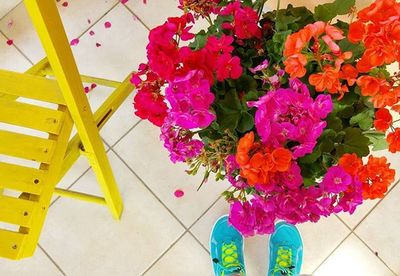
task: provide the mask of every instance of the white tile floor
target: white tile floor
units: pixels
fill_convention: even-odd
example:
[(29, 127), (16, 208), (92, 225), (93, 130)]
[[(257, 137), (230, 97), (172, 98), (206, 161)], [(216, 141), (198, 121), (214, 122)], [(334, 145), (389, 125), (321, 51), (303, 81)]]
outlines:
[[(225, 183), (210, 182), (199, 192), (195, 192), (200, 178), (189, 177), (184, 172), (185, 167), (170, 164), (158, 138), (158, 130), (146, 122), (140, 122), (133, 114), (131, 96), (101, 132), (103, 139), (109, 147), (108, 154), (125, 203), (125, 209), (121, 222), (114, 221), (104, 207), (58, 197), (52, 205), (40, 241), (40, 246), (33, 258), (19, 262), (0, 260), (0, 275), (14, 276), (29, 275), (45, 276), (50, 275), (168, 275), (175, 276), (194, 275), (203, 276), (212, 275), (208, 252), (209, 232), (216, 218), (227, 212), (228, 206), (218, 195), (229, 186)], [(400, 275), (400, 208), (400, 185), (394, 186), (384, 200), (365, 203), (353, 216), (333, 216), (316, 224), (299, 225), (304, 241), (305, 251), (303, 273), (319, 275), (372, 276)], [(80, 43), (72, 48), (81, 73), (118, 80), (123, 80), (145, 57), (145, 50), (148, 29), (162, 22), (165, 17), (176, 14), (175, 0), (148, 0), (149, 4), (145, 7), (142, 0), (129, 0), (125, 6), (117, 0), (68, 0), (68, 7), (62, 7), (62, 0), (58, 4), (69, 39), (80, 38)], [(17, 0), (0, 0), (0, 68), (24, 72), (32, 63), (41, 59), (44, 54), (22, 3)], [(268, 237), (257, 237), (246, 240), (246, 261), (249, 276), (265, 275), (268, 255)], [(82, 157), (62, 182), (62, 186), (86, 192), (99, 193), (95, 177)], [(88, 95), (94, 109), (110, 93), (109, 89), (98, 87)], [(399, 156), (389, 155), (396, 169), (400, 169)], [(184, 190), (185, 197), (178, 199), (172, 193), (178, 188)], [(313, 1), (291, 1), (294, 5), (302, 3), (312, 7)], [(107, 20), (113, 25), (109, 30), (103, 27)], [(6, 43), (7, 39), (14, 39), (14, 45), (9, 47)], [(96, 33), (92, 36), (88, 34), (90, 30)]]

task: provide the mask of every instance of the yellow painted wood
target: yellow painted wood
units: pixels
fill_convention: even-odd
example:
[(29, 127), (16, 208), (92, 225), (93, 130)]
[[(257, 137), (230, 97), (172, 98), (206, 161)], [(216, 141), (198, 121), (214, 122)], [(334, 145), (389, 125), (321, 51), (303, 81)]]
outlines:
[(21, 251), (20, 252), (21, 247), (27, 236), (26, 234), (2, 229), (0, 229), (0, 252), (2, 257), (12, 259), (17, 259)]
[(17, 165), (0, 162), (0, 188), (5, 188), (38, 195), (41, 193), (45, 176), (46, 171), (41, 170), (32, 168), (25, 167)]
[(54, 149), (55, 143), (54, 141), (33, 136), (0, 130), (0, 154), (31, 160), (39, 162), (49, 163)]
[(52, 103), (59, 104), (65, 104), (65, 101), (62, 95), (59, 87), (56, 81), (37, 76), (21, 73), (12, 72), (3, 70), (0, 70), (0, 94), (8, 94), (31, 99), (39, 100)]
[(15, 198), (7, 196), (0, 195), (0, 221), (21, 226), (29, 227), (31, 224), (32, 213), (34, 209), (38, 207), (38, 203), (36, 202), (19, 198)]
[(109, 208), (115, 218), (119, 220), (123, 207), (122, 200), (117, 186), (101, 139), (96, 125), (86, 96), (83, 87), (65, 32), (54, 1), (52, 0), (24, 0), (25, 5), (41, 40), (46, 52), (49, 62), (54, 73), (65, 100), (85, 149), (86, 153), (90, 156), (89, 160), (95, 173)]
[[(133, 90), (134, 88), (130, 81), (130, 76), (129, 74), (121, 84), (110, 96), (96, 111), (94, 114), (94, 118), (97, 126), (99, 130), (102, 128), (116, 111), (121, 104), (123, 103)], [(68, 146), (67, 153), (64, 160), (63, 167), (60, 177), (60, 180), (70, 168), (76, 161), (79, 157), (82, 143), (78, 134), (76, 134), (70, 141)]]
[(57, 188), (55, 189), (55, 194), (59, 195), (59, 196), (71, 198), (98, 204), (105, 205), (106, 205), (106, 202), (104, 198), (97, 196), (79, 192)]
[(20, 126), (54, 134), (58, 134), (63, 120), (64, 115), (62, 112), (55, 110), (24, 103), (22, 103), (12, 100), (5, 100), (0, 97), (0, 122)]

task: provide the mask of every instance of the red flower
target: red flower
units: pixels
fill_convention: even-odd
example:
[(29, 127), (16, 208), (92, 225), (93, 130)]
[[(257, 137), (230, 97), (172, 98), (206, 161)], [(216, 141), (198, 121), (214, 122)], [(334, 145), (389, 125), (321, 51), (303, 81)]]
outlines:
[(349, 64), (344, 64), (346, 65), (343, 65), (340, 72), (339, 71), (339, 76), (342, 80), (343, 79), (347, 80), (348, 85), (351, 86), (356, 82), (356, 79), (358, 75), (358, 72), (356, 68)]
[(234, 79), (238, 79), (242, 74), (243, 70), (240, 64), (240, 58), (235, 56), (236, 57), (232, 57), (232, 56), (228, 54), (224, 54), (217, 58), (217, 79), (218, 81), (222, 81), (228, 78)]
[(386, 139), (389, 145), (389, 151), (393, 153), (399, 152), (400, 150), (400, 128), (396, 128), (394, 132), (389, 133), (389, 134)]
[(392, 123), (393, 119), (391, 114), (390, 114), (389, 110), (383, 108), (376, 111), (375, 116), (374, 125), (376, 130), (384, 132), (386, 132), (386, 131)]
[(386, 80), (377, 78), (372, 76), (360, 76), (357, 81), (357, 85), (360, 86), (361, 90), (361, 94), (364, 96), (373, 96), (377, 94), (380, 90), (382, 86), (386, 84)]
[(347, 153), (340, 157), (339, 161), (339, 165), (348, 173), (353, 176), (357, 174), (358, 170), (362, 167), (363, 164), (361, 158), (359, 158), (355, 153), (349, 154)]
[(322, 92), (326, 90), (330, 93), (335, 94), (333, 93), (337, 93), (340, 87), (339, 77), (339, 73), (336, 69), (329, 65), (328, 65), (324, 67), (323, 72), (310, 75), (309, 77), (309, 81), (311, 85), (315, 86), (317, 92)]
[(134, 107), (136, 110), (135, 114), (139, 117), (143, 119), (147, 119), (155, 125), (161, 127), (167, 115), (167, 111), (168, 107), (164, 101), (164, 96), (158, 94), (139, 91), (134, 98)]

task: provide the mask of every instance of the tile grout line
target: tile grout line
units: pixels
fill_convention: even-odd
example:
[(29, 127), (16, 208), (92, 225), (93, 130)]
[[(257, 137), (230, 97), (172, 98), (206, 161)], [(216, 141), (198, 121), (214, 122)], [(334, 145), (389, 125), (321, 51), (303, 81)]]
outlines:
[(7, 12), (6, 13), (6, 14), (1, 17), (0, 16), (0, 21), (1, 21), (9, 15), (12, 11), (16, 9), (16, 7), (20, 5), (23, 1), (18, 2), (13, 8), (12, 8)]
[(126, 133), (125, 133), (115, 142), (110, 146), (111, 149), (111, 147), (113, 148), (115, 146), (124, 138), (135, 128), (137, 127), (135, 126), (137, 126), (144, 120), (139, 120), (139, 121), (135, 123), (132, 127), (128, 129)]
[(136, 19), (149, 31), (151, 30), (143, 21), (131, 8), (126, 5), (122, 5), (134, 16), (135, 16)]
[(50, 255), (39, 243), (38, 246), (43, 252), (50, 260), (56, 267), (64, 276), (68, 276), (67, 275), (62, 269)]
[(143, 276), (157, 264), (169, 251), (171, 249), (185, 236), (188, 231), (186, 228), (185, 231), (172, 243), (169, 246), (154, 262), (150, 264), (150, 265), (146, 270), (145, 268), (144, 272), (140, 275)]
[[(352, 234), (353, 234), (359, 238), (363, 243), (367, 245), (367, 243), (360, 238), (356, 233), (355, 230), (371, 213), (385, 198), (384, 198), (380, 200), (379, 200), (376, 205), (371, 208), (367, 213), (354, 228), (352, 228), (345, 223), (340, 217), (335, 214), (338, 219), (349, 229), (350, 229), (350, 233), (339, 243), (339, 245), (334, 248), (331, 252), (317, 267), (312, 273), (313, 274), (325, 263), (338, 248), (341, 244), (342, 245), (345, 240)], [(400, 181), (400, 178), (397, 182), (392, 185), (385, 197), (397, 186)], [(392, 270), (386, 263), (382, 261), (383, 265), (384, 264), (391, 272)], [(367, 246), (371, 251), (371, 252), (375, 254), (375, 252), (368, 246)], [(377, 259), (381, 260), (379, 257)]]
[(395, 275), (397, 275), (383, 259), (379, 256), (378, 252), (374, 251), (361, 237), (356, 234), (358, 233), (353, 232), (353, 235), (357, 236), (355, 237), (357, 238), (373, 253), (384, 265)]
[(338, 248), (344, 243), (347, 238), (351, 236), (352, 232), (348, 233), (342, 241), (332, 250), (330, 254), (325, 258), (324, 259), (313, 271), (311, 274), (312, 275), (325, 263)]
[[(18, 44), (14, 43), (12, 45), (17, 51), (19, 53), (32, 65), (34, 65), (33, 61), (26, 55), (25, 54), (17, 45)], [(4, 32), (0, 30), (0, 32), (6, 39), (10, 39), (11, 38), (4, 33)]]

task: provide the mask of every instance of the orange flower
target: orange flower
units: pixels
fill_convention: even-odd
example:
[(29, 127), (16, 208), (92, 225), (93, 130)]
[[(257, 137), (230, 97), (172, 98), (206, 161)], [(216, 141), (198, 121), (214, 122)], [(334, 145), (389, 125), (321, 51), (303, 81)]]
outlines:
[(351, 86), (356, 82), (356, 79), (358, 75), (358, 72), (356, 68), (349, 64), (344, 64), (346, 65), (343, 65), (340, 72), (339, 71), (339, 76), (342, 80), (343, 79), (347, 80), (348, 85)]
[(389, 86), (388, 85), (386, 86), (382, 86), (380, 89), (379, 93), (373, 96), (370, 100), (373, 104), (375, 108), (383, 108), (387, 106), (391, 106), (397, 103), (398, 101), (398, 96), (395, 92), (395, 90), (391, 90)]
[(326, 90), (330, 93), (334, 94), (338, 92), (338, 87), (340, 87), (339, 76), (338, 70), (329, 65), (328, 65), (324, 67), (323, 72), (315, 74), (310, 75), (309, 78), (309, 83), (315, 87), (317, 92), (322, 92)]
[(353, 176), (357, 174), (358, 170), (362, 167), (363, 163), (362, 164), (362, 159), (358, 157), (355, 153), (349, 154), (347, 153), (340, 157), (339, 161), (339, 165), (348, 173)]
[(389, 110), (382, 108), (375, 112), (375, 118), (374, 123), (375, 129), (379, 131), (386, 132), (386, 131), (392, 123), (393, 119), (391, 114), (390, 114)]
[(366, 32), (364, 23), (360, 21), (355, 21), (349, 25), (348, 40), (352, 43), (357, 43), (364, 39), (365, 32)]
[(277, 148), (271, 152), (268, 148), (263, 147), (260, 143), (254, 141), (254, 132), (249, 132), (239, 140), (236, 156), (236, 160), (240, 167), (240, 175), (247, 180), (248, 184), (252, 186), (259, 184), (265, 185), (269, 184), (271, 177), (277, 172), (283, 172), (288, 170), (291, 165), (292, 155), (290, 151), (284, 148)]
[(383, 198), (386, 191), (388, 187), (394, 180), (395, 174), (395, 170), (390, 168), (390, 163), (387, 163), (387, 159), (384, 157), (376, 158), (372, 156), (369, 156), (368, 163), (361, 168), (358, 173), (359, 179), (362, 183), (362, 193), (364, 199), (370, 199)]
[(283, 55), (284, 57), (288, 57), (291, 56), (295, 54), (299, 54), (309, 41), (311, 39), (312, 35), (310, 30), (306, 28), (305, 28), (294, 34), (289, 35), (286, 40)]
[(286, 72), (289, 73), (291, 78), (299, 78), (303, 77), (306, 73), (306, 68), (304, 67), (307, 63), (307, 57), (302, 54), (296, 54), (289, 56), (284, 62)]
[(378, 78), (371, 76), (360, 76), (357, 81), (357, 85), (360, 86), (361, 90), (361, 94), (364, 96), (373, 96), (377, 94), (380, 91), (381, 87), (387, 83), (386, 80)]
[(288, 149), (282, 148), (278, 148), (274, 150), (271, 155), (274, 166), (273, 170), (283, 172), (287, 171), (290, 167), (292, 158), (292, 153)]
[(394, 132), (389, 133), (389, 134), (386, 139), (388, 143), (389, 147), (389, 151), (393, 153), (400, 151), (400, 128), (396, 128)]

